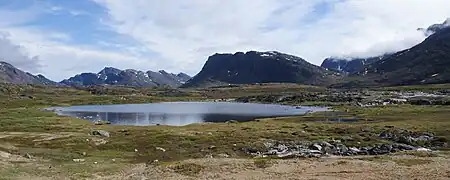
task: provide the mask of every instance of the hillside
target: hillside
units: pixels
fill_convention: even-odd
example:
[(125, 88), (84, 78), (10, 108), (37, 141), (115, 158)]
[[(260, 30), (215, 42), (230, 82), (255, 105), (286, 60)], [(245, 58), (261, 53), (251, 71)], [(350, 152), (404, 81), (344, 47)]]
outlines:
[(36, 75), (36, 76), (21, 70), (8, 63), (0, 61), (0, 82), (4, 83), (21, 84), (30, 84), (51, 85), (59, 85), (59, 84), (55, 82), (48, 79), (42, 75)]
[(450, 83), (450, 28), (444, 28), (431, 35), (421, 43), (411, 48), (396, 53), (391, 56), (375, 62), (367, 66), (364, 70), (359, 72), (357, 75), (368, 76), (374, 76), (373, 81), (380, 84), (397, 85), (423, 84), (444, 83)]
[(333, 57), (327, 58), (322, 62), (321, 67), (325, 68), (329, 70), (330, 70), (352, 74), (360, 71), (364, 69), (365, 66), (381, 59), (385, 58), (390, 55), (383, 55), (381, 56), (365, 58), (351, 58), (349, 59), (345, 58)]

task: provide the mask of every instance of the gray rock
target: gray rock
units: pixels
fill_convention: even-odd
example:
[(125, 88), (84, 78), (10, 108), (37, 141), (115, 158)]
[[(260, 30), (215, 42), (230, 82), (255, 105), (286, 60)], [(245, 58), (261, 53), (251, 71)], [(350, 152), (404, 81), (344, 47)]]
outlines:
[(401, 151), (408, 150), (413, 150), (417, 149), (415, 147), (410, 145), (397, 143), (398, 144), (393, 144), (392, 147), (397, 149)]
[(28, 159), (33, 159), (34, 157), (28, 153), (27, 153), (23, 156)]
[(337, 151), (341, 154), (344, 154), (348, 152), (349, 150), (345, 145), (341, 144), (337, 144), (336, 147)]
[(360, 151), (358, 148), (352, 147), (350, 148), (349, 149), (349, 150), (355, 153), (359, 153)]
[(92, 136), (93, 135), (97, 136), (110, 137), (110, 133), (104, 130), (93, 130), (92, 132)]
[(230, 156), (230, 155), (222, 153), (223, 154), (220, 154), (216, 155), (220, 158), (229, 158)]
[(240, 123), (236, 120), (228, 120), (230, 121), (225, 122), (229, 124), (234, 123)]
[(309, 153), (312, 154), (322, 154), (322, 151), (318, 150), (309, 150)]
[(111, 124), (111, 122), (102, 120), (101, 120), (94, 121), (94, 124), (97, 125), (102, 125)]
[(325, 141), (323, 141), (319, 143), (321, 146), (326, 147), (335, 147), (333, 145)]
[(310, 146), (309, 149), (312, 150), (322, 151), (322, 146), (321, 146), (317, 144), (314, 144)]
[(398, 143), (411, 144), (413, 144), (411, 143), (415, 140), (410, 136), (400, 136), (398, 140), (397, 141)]
[(412, 140), (417, 142), (418, 141), (426, 142), (430, 141), (434, 139), (434, 137), (426, 135), (422, 135), (416, 138), (412, 138)]

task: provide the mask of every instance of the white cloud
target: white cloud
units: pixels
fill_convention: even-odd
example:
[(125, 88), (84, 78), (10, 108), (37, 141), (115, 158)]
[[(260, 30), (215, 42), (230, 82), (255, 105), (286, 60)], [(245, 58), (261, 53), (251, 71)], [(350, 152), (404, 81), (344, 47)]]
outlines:
[(18, 68), (28, 70), (26, 71), (35, 72), (39, 72), (41, 67), (39, 63), (39, 57), (35, 56), (32, 57), (27, 54), (24, 50), (24, 48), (18, 45), (13, 44), (10, 40), (8, 34), (0, 34), (0, 61), (1, 61), (7, 62)]
[[(143, 58), (130, 55), (128, 53), (114, 52), (105, 50), (92, 46), (70, 45), (64, 43), (53, 39), (55, 37), (66, 37), (69, 35), (45, 31), (45, 32), (35, 29), (20, 28), (18, 29), (0, 29), (2, 31), (11, 32), (10, 37), (23, 47), (26, 47), (29, 54), (39, 54), (39, 62), (42, 66), (39, 72), (42, 73), (51, 79), (58, 81), (83, 72), (95, 72), (99, 71), (106, 66), (110, 66), (124, 68), (133, 68), (145, 70), (151, 69), (145, 67), (156, 67), (156, 65)], [(26, 68), (23, 70), (30, 70)]]
[[(450, 16), (450, 1), (446, 0), (282, 0), (225, 0), (135, 0), (131, 1), (117, 0), (92, 0), (106, 8), (105, 17), (99, 17), (99, 28), (106, 24), (109, 29), (128, 38), (123, 41), (109, 41), (111, 37), (107, 39), (98, 39), (97, 44), (81, 45), (68, 44), (71, 39), (77, 39), (67, 32), (56, 32), (36, 27), (16, 26), (34, 16), (22, 10), (20, 18), (0, 18), (0, 30), (11, 34), (10, 41), (26, 48), (30, 56), (39, 56), (42, 71), (51, 78), (59, 80), (81, 72), (97, 71), (106, 66), (114, 66), (120, 68), (134, 68), (142, 70), (150, 70), (165, 69), (169, 71), (184, 71), (194, 75), (199, 71), (209, 55), (219, 52), (229, 52), (255, 50), (276, 50), (300, 56), (315, 64), (319, 64), (327, 56), (371, 56), (404, 49), (418, 43), (424, 39), (423, 33), (415, 30), (421, 27), (425, 28), (432, 24), (441, 22)], [(0, 11), (0, 15), (5, 14), (11, 17), (11, 12)], [(81, 14), (75, 11), (70, 13), (75, 16)], [(68, 11), (72, 7), (63, 7)]]
[[(328, 56), (371, 56), (404, 49), (413, 46), (424, 39), (423, 33), (415, 30), (420, 27), (424, 27), (440, 21), (450, 16), (450, 1), (446, 0), (340, 0), (327, 1), (323, 0), (265, 0), (251, 1), (231, 0), (227, 1), (215, 0), (204, 1), (200, 0), (181, 1), (175, 0), (156, 1), (138, 0), (131, 2), (119, 0), (94, 0), (108, 9), (110, 20), (109, 24), (115, 31), (129, 36), (139, 41), (149, 49), (161, 54), (161, 58), (167, 60), (161, 65), (169, 68), (176, 67), (192, 72), (199, 71), (207, 56), (216, 52), (230, 52), (252, 50), (277, 50), (298, 55), (315, 64), (320, 64), (323, 59)], [(326, 10), (319, 6), (328, 3), (330, 9)]]

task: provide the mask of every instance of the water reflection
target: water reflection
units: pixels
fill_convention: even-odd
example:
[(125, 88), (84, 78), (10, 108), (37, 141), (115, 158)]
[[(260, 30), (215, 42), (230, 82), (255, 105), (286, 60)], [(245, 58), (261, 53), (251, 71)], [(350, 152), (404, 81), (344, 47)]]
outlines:
[(286, 116), (301, 115), (311, 111), (323, 110), (324, 108), (303, 107), (301, 108), (290, 106), (259, 104), (241, 103), (199, 102), (177, 102), (173, 103), (136, 104), (94, 106), (76, 106), (60, 108), (55, 108), (58, 114), (76, 117), (92, 121), (105, 120), (117, 125), (132, 125), (136, 126), (161, 125), (171, 125), (180, 126), (196, 123), (213, 122), (211, 123), (224, 122), (231, 120), (241, 121), (249, 121), (260, 118)]

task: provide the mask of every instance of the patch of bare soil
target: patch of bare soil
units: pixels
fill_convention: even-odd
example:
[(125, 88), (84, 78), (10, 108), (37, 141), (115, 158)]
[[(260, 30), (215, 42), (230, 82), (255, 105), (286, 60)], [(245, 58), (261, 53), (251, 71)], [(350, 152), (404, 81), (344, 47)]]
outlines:
[[(412, 179), (421, 180), (442, 180), (450, 178), (450, 159), (442, 157), (434, 157), (420, 158), (412, 156), (404, 156), (400, 157), (390, 157), (386, 159), (356, 158), (332, 158), (310, 159), (270, 160), (263, 169), (254, 160), (242, 159), (202, 159), (188, 160), (181, 162), (168, 165), (164, 165), (146, 166), (142, 164), (131, 167), (115, 175), (106, 177), (98, 177), (95, 179), (116, 179), (139, 180), (145, 179), (188, 180), (205, 180), (209, 179), (228, 180), (249, 180), (272, 179), (301, 180), (330, 180), (349, 179), (353, 180), (357, 179), (372, 180), (408, 180)], [(187, 167), (194, 165), (193, 169)], [(180, 167), (183, 167), (180, 172)]]

